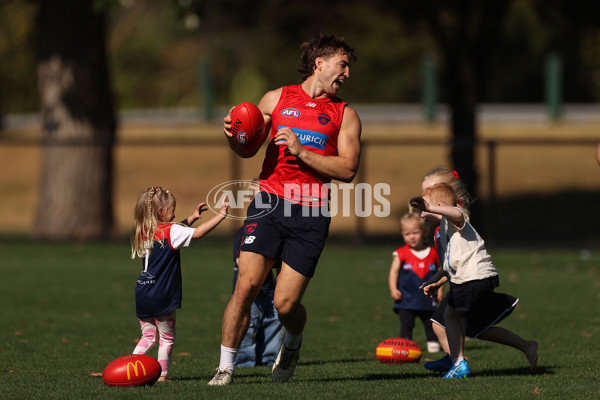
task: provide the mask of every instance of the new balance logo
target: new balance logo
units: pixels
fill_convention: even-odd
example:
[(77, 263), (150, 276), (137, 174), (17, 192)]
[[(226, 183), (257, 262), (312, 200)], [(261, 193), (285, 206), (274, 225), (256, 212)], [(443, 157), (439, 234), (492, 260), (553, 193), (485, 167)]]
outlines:
[(307, 103), (305, 106), (308, 107), (314, 108), (316, 107), (316, 103), (312, 102)]

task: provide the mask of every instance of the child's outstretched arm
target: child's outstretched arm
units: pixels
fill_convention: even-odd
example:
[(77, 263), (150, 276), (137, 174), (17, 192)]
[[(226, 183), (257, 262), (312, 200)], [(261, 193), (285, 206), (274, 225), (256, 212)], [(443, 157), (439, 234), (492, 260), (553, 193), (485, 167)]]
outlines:
[(423, 290), (425, 295), (433, 297), (437, 294), (439, 295), (439, 291), (448, 280), (447, 276), (443, 270), (439, 270), (433, 275), (418, 288)]
[(399, 290), (397, 286), (400, 269), (400, 261), (398, 256), (394, 256), (391, 264), (388, 278), (390, 294), (394, 300), (399, 301), (402, 299), (402, 294), (400, 290)]
[[(423, 289), (424, 294), (430, 297), (433, 297), (438, 295), (439, 291), (448, 280), (447, 276), (444, 276), (435, 282), (430, 284), (424, 283), (418, 288)], [(442, 300), (437, 300), (440, 301)]]
[(459, 208), (452, 206), (445, 205), (441, 203), (434, 205), (429, 204), (424, 198), (420, 197), (415, 197), (410, 200), (410, 206), (416, 209), (421, 212), (427, 212), (440, 215), (446, 217), (448, 221), (458, 227), (463, 228), (465, 221), (465, 217), (463, 213)]
[[(443, 285), (441, 285), (438, 289), (436, 294), (435, 297), (436, 302), (440, 304), (443, 299), (444, 295)], [(436, 272), (437, 271), (441, 271), (442, 269), (440, 265), (439, 264), (436, 266), (437, 268)], [(434, 297), (433, 294), (432, 297)]]
[(189, 216), (188, 217), (181, 221), (181, 223), (185, 225), (190, 226), (199, 219), (201, 218), (201, 214), (205, 211), (207, 210), (207, 206), (205, 202), (198, 204), (198, 205), (195, 211)]
[(225, 219), (228, 213), (229, 205), (222, 203), (222, 205), (219, 213), (207, 221), (199, 225), (195, 230), (192, 237), (194, 239), (201, 238), (208, 233), (214, 229), (224, 219)]

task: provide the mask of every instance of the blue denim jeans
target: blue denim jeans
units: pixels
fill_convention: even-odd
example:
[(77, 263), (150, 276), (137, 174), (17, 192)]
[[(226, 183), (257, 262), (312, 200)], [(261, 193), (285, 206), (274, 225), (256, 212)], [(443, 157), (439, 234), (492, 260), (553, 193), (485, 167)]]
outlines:
[(249, 327), (235, 359), (236, 367), (242, 367), (262, 365), (272, 365), (276, 359), (282, 343), (285, 332), (283, 326), (279, 320), (277, 311), (273, 303), (273, 298), (264, 292), (261, 291), (252, 306)]

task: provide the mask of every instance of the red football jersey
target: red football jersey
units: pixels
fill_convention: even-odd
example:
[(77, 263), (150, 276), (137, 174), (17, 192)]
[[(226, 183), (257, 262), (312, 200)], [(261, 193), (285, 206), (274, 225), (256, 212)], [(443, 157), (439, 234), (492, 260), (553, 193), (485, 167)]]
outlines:
[(271, 129), (271, 134), (260, 176), (261, 190), (268, 192), (295, 203), (313, 206), (321, 206), (328, 203), (329, 190), (324, 184), (329, 183), (331, 178), (321, 175), (289, 153), (287, 146), (275, 144), (274, 137), (278, 130), (285, 127), (291, 128), (305, 148), (316, 153), (329, 156), (338, 154), (337, 145), (338, 136), (346, 103), (337, 97), (313, 99), (302, 89), (301, 85), (284, 86), (278, 103), (272, 112)]
[(429, 310), (435, 309), (435, 301), (425, 295), (419, 287), (436, 272), (439, 261), (437, 254), (433, 248), (429, 246), (430, 252), (421, 259), (411, 251), (407, 244), (394, 251), (394, 255), (398, 257), (400, 262), (400, 269), (397, 283), (397, 287), (402, 293), (402, 301), (395, 301), (394, 308), (398, 309)]
[(426, 276), (430, 275), (436, 271), (439, 263), (438, 255), (433, 247), (429, 247), (431, 251), (424, 258), (420, 258), (411, 251), (408, 245), (404, 245), (394, 251), (394, 255), (398, 256), (401, 262), (402, 269), (406, 271), (411, 271), (418, 276), (421, 280), (425, 281)]

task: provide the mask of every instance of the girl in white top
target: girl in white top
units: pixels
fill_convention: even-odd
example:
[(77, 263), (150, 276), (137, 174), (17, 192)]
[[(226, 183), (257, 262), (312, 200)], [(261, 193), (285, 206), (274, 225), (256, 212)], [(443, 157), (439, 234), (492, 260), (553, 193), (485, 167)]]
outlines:
[[(462, 210), (457, 207), (457, 197), (452, 187), (444, 183), (438, 183), (424, 190), (421, 196), (412, 199), (410, 203), (412, 207), (421, 212), (423, 217), (433, 226), (440, 225), (438, 242), (441, 263), (446, 274), (436, 282), (423, 286), (425, 294), (435, 293), (440, 286), (450, 280), (450, 292), (448, 296), (448, 306), (444, 314), (452, 367), (446, 374), (444, 378), (461, 378), (467, 376), (470, 372), (469, 366), (464, 360), (463, 352), (465, 335), (465, 322), (473, 330), (484, 330), (507, 316), (509, 312), (490, 322), (488, 317), (497, 307), (499, 300), (503, 299), (504, 295), (494, 293), (494, 288), (499, 285), (498, 274), (485, 247), (484, 241), (466, 219)], [(531, 368), (535, 368), (537, 361), (537, 342), (525, 340), (503, 328), (504, 342), (520, 341), (524, 352), (530, 363)], [(488, 326), (473, 327), (485, 320)]]
[[(490, 256), (485, 247), (485, 243), (480, 236), (465, 218), (463, 210), (457, 207), (452, 209), (449, 206), (445, 211), (453, 216), (441, 217), (438, 243), (441, 247), (441, 251), (446, 256), (440, 262), (447, 273), (452, 283), (461, 284), (471, 281), (484, 279), (498, 275)], [(438, 217), (444, 214), (432, 214)]]

